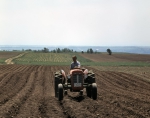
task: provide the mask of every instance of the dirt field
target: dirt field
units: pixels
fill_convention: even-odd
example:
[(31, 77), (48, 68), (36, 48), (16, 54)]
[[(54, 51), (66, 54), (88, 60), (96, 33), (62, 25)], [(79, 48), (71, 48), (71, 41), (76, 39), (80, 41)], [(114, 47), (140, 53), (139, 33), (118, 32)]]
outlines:
[(20, 52), (11, 52), (3, 51), (1, 52), (0, 50), (0, 59), (7, 59), (18, 55), (22, 53)]
[(128, 62), (137, 61), (146, 62), (150, 62), (150, 55), (140, 54), (128, 54), (124, 53), (120, 54), (115, 53), (111, 55), (106, 54), (108, 53), (102, 54), (104, 53), (100, 54), (90, 54), (84, 53), (86, 54), (79, 54), (82, 56), (91, 60), (95, 62)]
[[(92, 69), (96, 75), (96, 79), (98, 87), (98, 100), (93, 100), (87, 97), (85, 91), (83, 97), (79, 97), (78, 93), (71, 93), (69, 92), (60, 103), (54, 96), (54, 72), (57, 70), (63, 69), (68, 72), (69, 67), (63, 66), (40, 66), (4, 65), (0, 65), (0, 117), (14, 117), (18, 118), (25, 117), (30, 117), (65, 118), (124, 118), (146, 118), (150, 117), (150, 82), (143, 78), (142, 74), (148, 79), (150, 79), (150, 71), (149, 73), (150, 68), (148, 67), (139, 68), (134, 71), (134, 69), (126, 67), (122, 68), (122, 72), (118, 72), (119, 68), (115, 70), (111, 70), (111, 68), (104, 69), (100, 68), (93, 67), (87, 67), (88, 69)], [(142, 73), (140, 77), (133, 72)], [(132, 73), (128, 73), (128, 68)]]

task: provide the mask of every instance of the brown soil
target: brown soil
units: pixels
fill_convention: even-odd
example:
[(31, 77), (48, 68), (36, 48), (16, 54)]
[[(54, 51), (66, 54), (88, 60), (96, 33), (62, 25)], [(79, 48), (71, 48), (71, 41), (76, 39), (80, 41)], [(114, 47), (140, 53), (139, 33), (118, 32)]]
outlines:
[[(141, 76), (135, 75), (137, 74), (128, 73), (125, 71), (119, 72), (114, 70), (110, 71), (94, 67), (88, 67), (86, 68), (91, 69), (95, 72), (98, 88), (98, 100), (92, 100), (91, 98), (87, 97), (85, 91), (83, 96), (80, 98), (78, 93), (73, 93), (69, 92), (60, 103), (54, 96), (54, 72), (58, 70), (63, 69), (68, 73), (69, 67), (63, 66), (42, 66), (4, 65), (0, 65), (0, 117), (14, 117), (18, 118), (25, 117), (30, 117), (65, 118), (98, 118), (96, 117), (103, 118), (125, 118), (129, 117), (136, 118), (146, 118), (150, 117), (150, 82), (145, 79)], [(149, 68), (143, 68), (138, 72), (145, 69), (145, 76), (150, 79), (149, 73), (147, 73)], [(126, 66), (125, 70), (128, 68)]]
[(146, 62), (150, 62), (150, 55), (140, 54), (128, 54), (124, 53), (120, 54), (115, 53), (111, 55), (105, 54), (107, 53), (95, 54), (90, 54), (84, 53), (86, 54), (79, 54), (82, 56), (96, 62), (126, 62), (131, 61), (129, 62), (134, 61), (139, 61)]
[(20, 52), (7, 52), (4, 51), (0, 52), (0, 59), (7, 59), (18, 55), (22, 53)]

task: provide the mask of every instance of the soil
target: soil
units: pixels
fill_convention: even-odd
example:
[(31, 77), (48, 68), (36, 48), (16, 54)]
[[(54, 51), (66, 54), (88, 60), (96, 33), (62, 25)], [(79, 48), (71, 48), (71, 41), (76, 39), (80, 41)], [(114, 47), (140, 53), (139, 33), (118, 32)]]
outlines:
[(18, 55), (22, 53), (20, 52), (16, 52), (14, 51), (15, 52), (8, 51), (10, 52), (4, 51), (0, 51), (0, 59), (7, 59)]
[(85, 53), (83, 54), (79, 54), (82, 56), (95, 62), (131, 62), (135, 61), (138, 62), (136, 61), (145, 62), (150, 62), (150, 55), (142, 54), (135, 54), (121, 53), (122, 54), (118, 53), (119, 54), (115, 53), (111, 55), (105, 54), (107, 53), (93, 54), (89, 54)]
[[(98, 96), (97, 100), (93, 100), (86, 96), (86, 92), (84, 90), (83, 96), (79, 96), (79, 93), (71, 92), (68, 89), (68, 95), (64, 96), (64, 100), (60, 101), (54, 96), (54, 73), (58, 70), (62, 69), (66, 72), (68, 72), (70, 66), (38, 66), (34, 65), (30, 66), (26, 65), (0, 65), (0, 117), (16, 117), (14, 118), (29, 117), (66, 118), (127, 118), (146, 118), (150, 117), (150, 83), (148, 79), (150, 80), (149, 72), (150, 68), (146, 67), (136, 69), (135, 72), (143, 72), (143, 76), (139, 76), (138, 74), (133, 73), (129, 73), (123, 70), (128, 70), (128, 67), (124, 67), (122, 71), (107, 69), (102, 69), (94, 67), (85, 67), (89, 69), (92, 69), (96, 76), (96, 81), (98, 89)], [(131, 67), (130, 70), (135, 71)], [(145, 75), (147, 79), (143, 77)]]

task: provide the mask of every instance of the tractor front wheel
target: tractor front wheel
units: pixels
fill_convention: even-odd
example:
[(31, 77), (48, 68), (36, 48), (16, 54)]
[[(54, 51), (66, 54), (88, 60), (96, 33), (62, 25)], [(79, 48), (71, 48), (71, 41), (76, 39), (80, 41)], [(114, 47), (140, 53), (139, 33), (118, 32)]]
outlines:
[(58, 99), (59, 101), (63, 100), (63, 85), (62, 84), (58, 84)]

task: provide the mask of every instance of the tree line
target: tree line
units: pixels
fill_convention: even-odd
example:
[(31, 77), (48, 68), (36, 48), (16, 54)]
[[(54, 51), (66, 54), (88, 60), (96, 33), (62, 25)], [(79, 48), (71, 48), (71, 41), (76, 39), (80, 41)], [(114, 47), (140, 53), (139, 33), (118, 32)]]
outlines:
[(39, 50), (34, 50), (28, 49), (24, 51), (28, 51), (39, 52), (50, 53), (48, 52), (59, 53), (64, 53), (73, 52), (77, 52), (72, 50), (74, 49), (64, 48), (62, 49), (58, 48), (51, 50), (47, 49), (49, 48), (44, 47), (43, 49)]
[[(77, 52), (77, 51), (72, 50), (74, 49), (64, 48), (62, 49), (58, 48), (51, 50), (47, 49), (49, 48), (44, 47), (43, 49), (39, 50), (30, 50), (32, 49), (22, 50), (23, 51), (30, 51), (39, 52), (50, 53), (48, 52), (57, 53), (67, 53), (70, 52), (68, 53)], [(93, 50), (94, 49), (91, 48), (87, 49), (86, 53), (90, 54), (95, 53), (99, 53), (97, 51), (93, 51)], [(107, 48), (109, 49), (106, 50), (109, 55), (113, 54), (112, 53), (111, 49)], [(82, 51), (80, 52), (84, 54), (86, 52)]]

